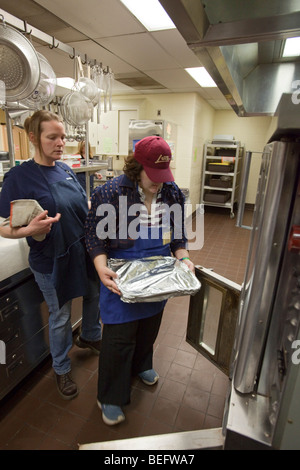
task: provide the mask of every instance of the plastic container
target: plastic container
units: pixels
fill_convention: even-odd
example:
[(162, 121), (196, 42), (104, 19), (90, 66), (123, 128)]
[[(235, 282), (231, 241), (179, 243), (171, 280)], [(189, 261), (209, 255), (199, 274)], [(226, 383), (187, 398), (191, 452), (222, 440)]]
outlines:
[(230, 188), (232, 185), (232, 178), (230, 177), (216, 176), (212, 176), (210, 179), (209, 184), (210, 186), (215, 187), (226, 188)]
[(222, 192), (218, 191), (214, 192), (215, 191), (209, 191), (204, 194), (204, 201), (208, 202), (225, 203), (229, 198), (230, 200), (230, 193), (228, 192)]
[(228, 162), (223, 162), (225, 163), (209, 163), (208, 166), (208, 171), (210, 171), (216, 173), (229, 173), (233, 171), (233, 164)]

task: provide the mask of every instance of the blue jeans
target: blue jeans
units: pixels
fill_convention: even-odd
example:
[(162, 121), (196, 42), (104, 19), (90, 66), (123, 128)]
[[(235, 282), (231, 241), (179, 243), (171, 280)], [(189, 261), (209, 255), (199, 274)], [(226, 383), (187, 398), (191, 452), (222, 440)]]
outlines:
[[(72, 300), (69, 301), (60, 308), (55, 288), (50, 274), (45, 274), (35, 271), (31, 268), (37, 283), (43, 295), (49, 310), (49, 336), (50, 350), (53, 362), (52, 365), (54, 370), (59, 376), (70, 372), (71, 368), (71, 362), (68, 353), (73, 344), (71, 318), (71, 310)], [(83, 297), (83, 306), (81, 330), (81, 337), (86, 340), (91, 341), (98, 341), (101, 337), (101, 330), (99, 304), (99, 286), (98, 282), (89, 282), (89, 289), (87, 295)]]

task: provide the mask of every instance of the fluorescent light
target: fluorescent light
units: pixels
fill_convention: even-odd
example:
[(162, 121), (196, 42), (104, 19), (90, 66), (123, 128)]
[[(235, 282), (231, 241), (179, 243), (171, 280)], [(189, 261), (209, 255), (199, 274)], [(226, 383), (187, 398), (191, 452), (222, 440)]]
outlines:
[(290, 57), (299, 56), (300, 54), (300, 37), (293, 37), (295, 38), (290, 38), (286, 39), (285, 43), (282, 57)]
[(204, 67), (196, 67), (192, 68), (187, 68), (185, 69), (200, 86), (205, 87), (217, 87), (216, 83), (214, 81), (208, 73)]
[(57, 86), (64, 87), (62, 88), (72, 89), (74, 85), (74, 79), (70, 77), (63, 77), (61, 78), (57, 78)]
[(153, 31), (171, 29), (177, 28), (176, 27), (169, 17), (166, 12), (161, 5), (158, 0), (120, 0), (129, 10), (145, 27), (149, 31)]

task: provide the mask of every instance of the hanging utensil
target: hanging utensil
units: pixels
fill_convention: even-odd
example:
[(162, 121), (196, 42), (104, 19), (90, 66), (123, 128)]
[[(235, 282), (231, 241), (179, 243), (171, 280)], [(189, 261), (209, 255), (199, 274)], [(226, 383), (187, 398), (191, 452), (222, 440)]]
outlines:
[(1, 108), (5, 106), (6, 98), (6, 89), (4, 81), (0, 80), (0, 108)]
[(47, 105), (52, 101), (55, 95), (57, 82), (56, 76), (53, 69), (46, 58), (41, 54), (37, 53), (39, 59), (40, 65), (40, 79), (36, 89), (34, 91), (28, 98), (21, 101), (30, 107), (33, 107), (37, 109)]
[(108, 84), (108, 97), (109, 107), (109, 111), (112, 111), (112, 91), (113, 87), (114, 75), (112, 71), (109, 71)]
[(71, 91), (71, 92), (64, 96), (62, 101), (61, 108), (62, 115), (65, 121), (71, 125), (75, 126), (79, 126), (83, 125), (92, 118), (93, 110), (93, 106), (91, 101), (87, 99), (79, 92), (75, 91)]
[[(81, 60), (79, 56), (76, 57), (79, 72), (79, 76), (77, 80), (74, 85), (75, 90), (81, 93), (83, 96), (91, 101), (95, 98), (98, 91), (97, 87), (93, 80), (91, 78), (87, 77), (84, 76), (83, 68), (81, 62)], [(89, 70), (88, 68), (88, 72), (89, 74)]]
[(95, 68), (94, 80), (96, 84), (98, 91), (97, 99), (98, 101), (95, 105), (95, 99), (93, 102), (94, 104), (97, 108), (97, 124), (100, 124), (101, 110), (101, 97), (103, 93), (103, 77), (104, 73), (101, 65), (96, 65)]
[(104, 109), (104, 113), (107, 113), (108, 108), (107, 110), (108, 86), (108, 69), (103, 75), (103, 99)]
[(30, 42), (24, 35), (14, 28), (7, 25), (3, 21), (0, 25), (0, 79), (5, 83), (6, 91), (6, 98), (8, 102), (20, 101), (27, 98), (33, 93), (37, 86), (40, 78), (40, 63), (36, 51)]

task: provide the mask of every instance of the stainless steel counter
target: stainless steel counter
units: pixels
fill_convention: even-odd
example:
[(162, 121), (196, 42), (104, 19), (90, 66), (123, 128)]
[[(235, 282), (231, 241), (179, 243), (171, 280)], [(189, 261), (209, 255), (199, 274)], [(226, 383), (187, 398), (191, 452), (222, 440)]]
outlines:
[(101, 170), (106, 169), (108, 166), (107, 162), (96, 162), (98, 163), (94, 163), (87, 166), (86, 165), (82, 165), (79, 167), (77, 167), (71, 168), (74, 173), (86, 172), (90, 173), (94, 173)]

